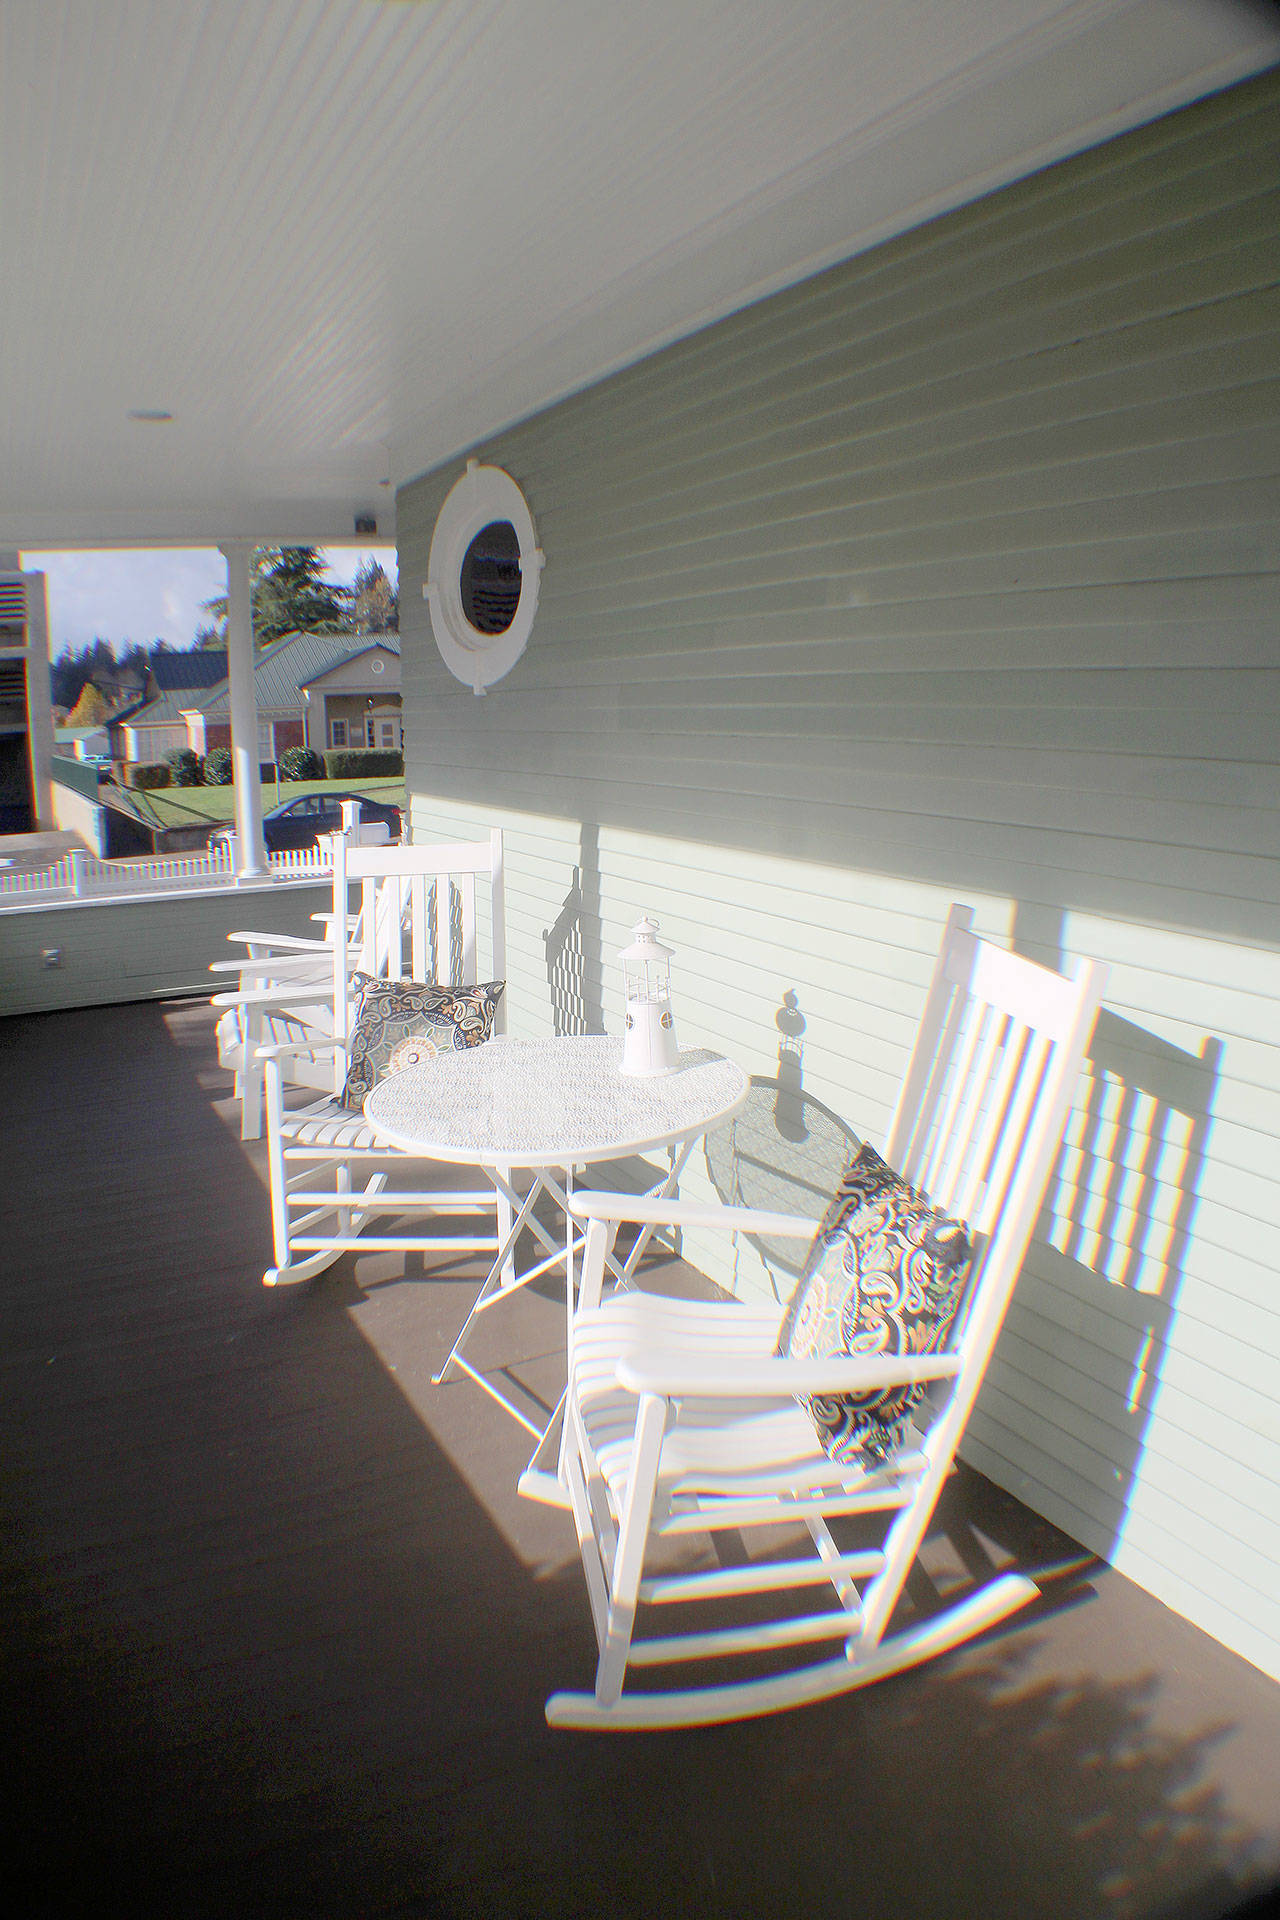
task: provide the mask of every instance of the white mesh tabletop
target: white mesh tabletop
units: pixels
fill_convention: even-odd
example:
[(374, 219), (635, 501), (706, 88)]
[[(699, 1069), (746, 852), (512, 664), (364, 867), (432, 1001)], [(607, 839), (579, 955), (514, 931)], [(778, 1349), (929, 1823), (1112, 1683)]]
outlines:
[(748, 1088), (747, 1074), (723, 1056), (703, 1049), (682, 1049), (676, 1071), (660, 1077), (636, 1078), (619, 1073), (622, 1041), (608, 1037), (565, 1037), (528, 1042), (497, 1039), (390, 1075), (369, 1092), (364, 1114), (380, 1139), (423, 1156), (467, 1164), (507, 1167), (559, 1167), (585, 1164), (670, 1143), (697, 1134), (731, 1116), (744, 1101)]

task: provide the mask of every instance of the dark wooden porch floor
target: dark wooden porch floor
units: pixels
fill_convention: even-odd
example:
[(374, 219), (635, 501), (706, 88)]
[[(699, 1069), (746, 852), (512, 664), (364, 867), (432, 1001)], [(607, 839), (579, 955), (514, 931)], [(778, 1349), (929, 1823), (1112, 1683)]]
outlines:
[[(522, 1435), (469, 1385), (429, 1386), (459, 1319), (466, 1278), (364, 1257), (301, 1289), (267, 1294), (258, 1283), (269, 1243), (261, 1148), (240, 1145), (206, 1005), (129, 1006), (0, 1022), (3, 1254), (0, 1424), (7, 1859), (27, 1884), (23, 1915), (303, 1916), (910, 1915), (920, 1920), (1209, 1920), (1271, 1895), (1280, 1862), (1280, 1689), (1104, 1567), (1061, 1578), (1044, 1609), (958, 1656), (846, 1700), (757, 1723), (685, 1734), (591, 1737), (548, 1731), (541, 1704), (553, 1688), (590, 1682), (592, 1637), (568, 1520), (515, 1498)], [(1073, 1546), (973, 1473), (960, 1474), (932, 1552), (938, 1567), (981, 1554), (1040, 1568), (1073, 1559)], [(488, 1335), (545, 1392), (555, 1385), (558, 1318), (551, 1300), (530, 1299)]]

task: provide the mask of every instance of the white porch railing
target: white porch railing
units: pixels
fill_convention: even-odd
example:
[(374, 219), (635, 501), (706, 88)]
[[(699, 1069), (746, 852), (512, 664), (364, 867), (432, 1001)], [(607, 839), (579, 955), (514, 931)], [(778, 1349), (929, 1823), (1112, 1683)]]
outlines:
[[(84, 850), (74, 849), (47, 868), (0, 870), (0, 907), (70, 900), (132, 897), (144, 893), (236, 883), (234, 848), (221, 843), (203, 851), (112, 861), (102, 860)], [(327, 836), (316, 846), (276, 852), (268, 856), (271, 880), (324, 879), (332, 874), (332, 855)]]

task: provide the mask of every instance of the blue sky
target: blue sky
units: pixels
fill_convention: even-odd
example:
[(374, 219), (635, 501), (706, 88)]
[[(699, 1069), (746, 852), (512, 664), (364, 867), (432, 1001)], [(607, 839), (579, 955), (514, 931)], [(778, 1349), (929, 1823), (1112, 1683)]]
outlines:
[[(100, 636), (109, 641), (119, 655), (131, 641), (146, 645), (161, 637), (179, 649), (191, 645), (198, 627), (208, 621), (201, 602), (226, 591), (225, 561), (216, 549), (23, 551), (23, 569), (43, 571), (47, 577), (51, 658), (68, 646), (79, 648)], [(375, 546), (367, 548), (320, 549), (334, 581), (349, 584), (362, 560), (376, 556), (394, 583), (397, 577), (395, 547)]]

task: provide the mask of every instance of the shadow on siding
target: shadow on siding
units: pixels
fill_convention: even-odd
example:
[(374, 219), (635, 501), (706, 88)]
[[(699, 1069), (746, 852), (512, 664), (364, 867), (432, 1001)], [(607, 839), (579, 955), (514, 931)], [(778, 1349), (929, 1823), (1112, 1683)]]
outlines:
[(581, 830), (581, 865), (574, 868), (571, 886), (553, 925), (543, 933), (554, 1032), (556, 1036), (604, 1033), (598, 849), (598, 829), (594, 824), (584, 823)]
[[(1224, 1042), (1206, 1035), (1198, 1055), (1182, 1049), (1104, 1008), (1098, 1017), (1077, 1102), (1009, 1321), (1008, 1368), (995, 1373), (1000, 1389), (1032, 1400), (1019, 1424), (1049, 1463), (1065, 1458), (1093, 1495), (1091, 1544), (1108, 1555), (1122, 1539), (1175, 1324), (1202, 1181)], [(1061, 917), (1019, 906), (1014, 943), (1019, 950), (1061, 966)]]

